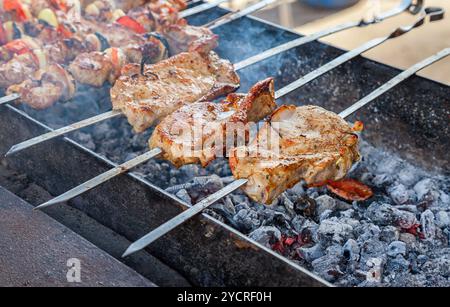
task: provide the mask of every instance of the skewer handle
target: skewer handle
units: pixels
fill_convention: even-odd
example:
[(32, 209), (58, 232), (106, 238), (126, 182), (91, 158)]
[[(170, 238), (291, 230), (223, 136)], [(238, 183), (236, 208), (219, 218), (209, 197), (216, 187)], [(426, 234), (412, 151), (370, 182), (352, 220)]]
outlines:
[(129, 246), (125, 252), (122, 257), (125, 257), (142, 249), (173, 229), (182, 224), (214, 203), (242, 186), (247, 183), (247, 179), (239, 179), (226, 186), (226, 187), (209, 196), (201, 201), (165, 223), (155, 229), (146, 235)]
[(6, 156), (13, 154), (40, 143), (57, 137), (79, 129), (92, 125), (96, 123), (122, 115), (121, 111), (113, 110), (101, 114), (78, 122), (50, 132), (46, 133), (13, 146), (11, 148), (6, 154)]
[(42, 209), (49, 206), (70, 200), (88, 191), (113, 178), (130, 170), (138, 165), (143, 163), (160, 154), (162, 150), (158, 148), (149, 151), (122, 164), (117, 166), (110, 170), (101, 174), (94, 178), (64, 193), (59, 196), (52, 199), (34, 208), (35, 209)]
[(215, 7), (229, 0), (214, 0), (216, 1), (209, 2), (184, 10), (179, 13), (179, 17), (181, 18), (185, 18), (196, 14)]
[(419, 71), (432, 64), (450, 55), (450, 48), (447, 48), (430, 57), (412, 66), (408, 69), (399, 74), (375, 90), (371, 93), (340, 113), (338, 114), (343, 118), (345, 118), (363, 107), (381, 95), (394, 87), (405, 80)]
[(15, 100), (19, 99), (20, 97), (20, 95), (16, 94), (10, 94), (12, 95), (5, 96), (0, 98), (0, 106), (4, 104), (6, 104)]

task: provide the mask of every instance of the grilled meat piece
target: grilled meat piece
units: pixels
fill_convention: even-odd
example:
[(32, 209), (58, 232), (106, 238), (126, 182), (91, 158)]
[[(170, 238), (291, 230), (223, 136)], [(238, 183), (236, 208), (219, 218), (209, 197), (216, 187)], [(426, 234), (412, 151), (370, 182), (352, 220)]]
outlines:
[[(260, 121), (274, 110), (276, 106), (274, 95), (273, 79), (269, 78), (254, 85), (247, 95), (239, 94), (230, 94), (222, 103), (206, 102), (198, 102), (184, 106), (166, 117), (157, 125), (149, 141), (150, 148), (160, 147), (163, 151), (163, 157), (171, 162), (177, 167), (187, 164), (200, 163), (205, 167), (218, 156), (226, 155), (226, 149), (234, 147), (238, 143), (247, 141), (249, 133), (247, 123)], [(238, 141), (234, 133), (243, 138)]]
[(264, 125), (250, 145), (233, 148), (230, 152), (229, 163), (234, 176), (239, 179), (246, 178), (250, 181), (242, 188), (253, 200), (264, 203), (269, 204), (284, 191), (302, 180), (309, 184), (321, 183), (330, 180), (338, 180), (344, 177), (354, 162), (360, 159), (357, 146), (358, 138), (350, 126), (340, 117), (334, 113), (316, 106), (282, 106), (275, 111)]
[(205, 55), (194, 52), (179, 54), (153, 65), (146, 65), (142, 74), (140, 74), (141, 67), (137, 64), (127, 64), (122, 71), (122, 75), (116, 82), (111, 90), (111, 98), (113, 109), (122, 111), (127, 117), (136, 132), (142, 132), (155, 122), (170, 114), (184, 105), (204, 100), (212, 99), (235, 90), (239, 87), (239, 78), (230, 62), (219, 58), (213, 51)]
[(54, 64), (49, 66), (46, 70), (39, 70), (32, 76), (23, 82), (22, 83), (10, 86), (7, 90), (7, 94), (11, 94), (16, 93), (20, 94), (20, 102), (25, 103), (36, 109), (44, 109), (50, 107), (56, 102), (70, 100), (75, 94), (76, 89), (74, 81), (70, 75), (58, 64)]
[(110, 61), (106, 58), (103, 52), (92, 52), (90, 53), (83, 53), (77, 56), (75, 60), (70, 64), (68, 70), (73, 75), (75, 79), (81, 83), (88, 84), (96, 87), (100, 87), (107, 81), (109, 76), (112, 69), (112, 65)]
[(176, 54), (187, 51), (194, 51), (207, 53), (217, 47), (218, 43), (218, 36), (207, 28), (188, 25), (186, 19), (179, 19), (177, 23), (164, 26), (161, 31), (168, 42), (170, 50), (170, 54)]
[(112, 85), (120, 74), (121, 69), (127, 61), (123, 52), (117, 48), (110, 48), (102, 52), (97, 52), (83, 53), (77, 56), (75, 60), (69, 65), (69, 71), (78, 82), (90, 85), (96, 87), (101, 87), (108, 80)]
[(7, 62), (0, 65), (0, 88), (6, 88), (13, 84), (20, 83), (25, 80), (31, 75), (39, 69), (39, 66), (32, 54), (30, 52), (18, 55), (14, 55), (12, 59)]

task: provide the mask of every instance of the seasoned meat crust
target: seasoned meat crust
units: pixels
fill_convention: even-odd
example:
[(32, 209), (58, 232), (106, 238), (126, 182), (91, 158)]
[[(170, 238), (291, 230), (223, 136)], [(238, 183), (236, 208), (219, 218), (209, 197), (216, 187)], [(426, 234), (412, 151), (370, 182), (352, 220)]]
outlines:
[(113, 109), (122, 111), (136, 132), (142, 132), (156, 122), (183, 106), (198, 101), (212, 100), (220, 96), (233, 91), (239, 87), (239, 78), (230, 62), (219, 58), (213, 51), (205, 55), (195, 52), (179, 54), (153, 65), (146, 65), (143, 74), (140, 74), (140, 64), (126, 64), (122, 70), (122, 74), (111, 89), (111, 98)]
[(196, 163), (201, 163), (204, 167), (218, 156), (223, 156), (226, 152), (226, 148), (234, 147), (237, 140), (233, 131), (238, 131), (238, 135), (243, 137), (243, 142), (248, 139), (248, 131), (244, 125), (234, 125), (259, 121), (272, 112), (276, 106), (274, 95), (273, 79), (269, 78), (255, 84), (246, 95), (240, 94), (231, 94), (223, 101), (219, 103), (207, 102), (198, 102), (184, 106), (166, 117), (157, 125), (149, 141), (150, 148), (160, 147), (163, 151), (163, 157), (171, 162), (177, 167), (187, 164)]
[(304, 179), (309, 184), (320, 183), (330, 180), (338, 180), (343, 178), (349, 170), (354, 162), (360, 159), (357, 146), (358, 138), (349, 124), (336, 114), (316, 106), (281, 106), (271, 116), (270, 121), (265, 124), (250, 145), (233, 148), (230, 152), (229, 162), (233, 175), (238, 179), (245, 178), (250, 181), (242, 188), (253, 200), (263, 203), (269, 204), (284, 191)]

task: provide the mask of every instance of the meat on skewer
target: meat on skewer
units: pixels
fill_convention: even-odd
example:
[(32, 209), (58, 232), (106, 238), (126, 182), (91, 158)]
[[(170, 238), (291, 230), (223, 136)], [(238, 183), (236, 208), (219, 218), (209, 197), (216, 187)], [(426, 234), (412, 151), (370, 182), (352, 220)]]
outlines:
[(253, 141), (247, 146), (241, 146), (234, 148), (230, 151), (229, 163), (233, 174), (236, 179), (248, 178), (248, 182), (243, 188), (249, 197), (258, 202), (269, 204), (284, 191), (302, 180), (309, 184), (323, 183), (329, 180), (338, 180), (343, 178), (359, 158), (358, 145), (358, 138), (353, 128), (344, 120), (336, 114), (317, 106), (280, 106), (270, 117), (270, 121), (266, 122)]
[(45, 70), (40, 70), (28, 79), (19, 84), (9, 87), (6, 94), (19, 93), (22, 100), (27, 102), (32, 107), (36, 109), (44, 109), (49, 107), (54, 104), (54, 102), (59, 100), (62, 101), (70, 100), (75, 94), (76, 89), (75, 82), (70, 74), (59, 65), (57, 64), (52, 64)]
[[(135, 34), (127, 35), (125, 28), (120, 28), (120, 25), (112, 24), (114, 25), (107, 25), (107, 32), (115, 40), (112, 44), (120, 45), (121, 37), (126, 38), (132, 36), (136, 41), (127, 45), (121, 50), (116, 48), (111, 48), (103, 52), (81, 53), (71, 64), (69, 69), (73, 76), (77, 81), (95, 86), (100, 86), (107, 80), (113, 83), (118, 76), (123, 65), (128, 62), (137, 62), (143, 60), (142, 51), (148, 52), (145, 57), (145, 61), (155, 62), (167, 57), (167, 47), (154, 35), (146, 35), (144, 36)], [(5, 78), (2, 86), (7, 87), (8, 85), (15, 84), (6, 92), (11, 93), (24, 93), (40, 92), (45, 93), (45, 91), (37, 89), (31, 91), (31, 87), (37, 87), (42, 86), (40, 82), (35, 81), (46, 75), (40, 71), (35, 73), (40, 77), (36, 77), (31, 81), (18, 84), (38, 68), (40, 68), (29, 61), (20, 66), (20, 61), (15, 60), (13, 65), (6, 65), (1, 69), (1, 73), (7, 75), (11, 72), (14, 78)], [(47, 62), (65, 63), (69, 54), (79, 53), (88, 48), (79, 43), (72, 37), (70, 40), (66, 39), (57, 41), (53, 44), (44, 45), (44, 51), (47, 51)], [(51, 105), (50, 101), (57, 102), (57, 95), (51, 95), (50, 91), (45, 104), (40, 101), (44, 98), (32, 95), (24, 95), (22, 100), (36, 97), (37, 101), (27, 101), (31, 106), (41, 108)], [(210, 45), (215, 46), (216, 38), (211, 32), (211, 36), (215, 39)], [(100, 47), (90, 43), (90, 49)], [(196, 39), (191, 34), (187, 39)], [(201, 45), (198, 43), (194, 45), (201, 49)], [(118, 31), (125, 35), (117, 35)], [(99, 37), (97, 32), (94, 38)], [(143, 39), (149, 39), (145, 43)], [(31, 58), (29, 56), (20, 58)], [(111, 29), (116, 29), (116, 31), (111, 31)], [(184, 44), (189, 46), (189, 42)]]
[[(184, 106), (164, 118), (156, 127), (149, 141), (150, 148), (161, 148), (164, 159), (168, 160), (177, 167), (187, 164), (198, 163), (205, 167), (218, 156), (224, 156), (227, 149), (233, 147), (238, 143), (244, 144), (248, 141), (249, 133), (245, 124), (253, 122), (258, 122), (270, 114), (276, 107), (274, 92), (273, 79), (269, 78), (255, 84), (247, 94), (229, 94), (225, 100), (219, 103), (209, 102), (198, 102)], [(235, 131), (241, 139), (236, 140)]]
[(148, 128), (155, 122), (170, 114), (184, 105), (191, 104), (197, 101), (206, 101), (231, 92), (239, 87), (239, 78), (230, 62), (219, 58), (213, 51), (206, 54), (195, 52), (184, 52), (153, 65), (146, 65), (141, 75), (140, 64), (128, 64), (122, 69), (122, 74), (111, 89), (111, 98), (113, 109), (122, 111), (136, 132), (141, 132)]

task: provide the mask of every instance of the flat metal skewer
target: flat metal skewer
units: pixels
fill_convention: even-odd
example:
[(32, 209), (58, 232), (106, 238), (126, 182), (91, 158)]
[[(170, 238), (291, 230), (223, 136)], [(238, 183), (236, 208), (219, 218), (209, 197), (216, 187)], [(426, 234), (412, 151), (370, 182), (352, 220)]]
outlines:
[(214, 1), (205, 3), (179, 12), (179, 17), (184, 18), (191, 16), (196, 14), (210, 9), (216, 7), (221, 4), (228, 1), (229, 0), (216, 0)]
[(130, 245), (123, 255), (122, 258), (136, 252), (144, 248), (149, 244), (148, 241), (152, 242), (165, 234), (188, 220), (208, 207), (213, 203), (231, 193), (242, 186), (247, 183), (247, 179), (240, 179), (233, 182), (222, 189), (211, 195), (207, 197), (195, 205), (186, 210), (169, 221), (163, 224), (137, 241)]
[(6, 104), (15, 100), (19, 99), (20, 97), (20, 95), (16, 94), (10, 94), (12, 95), (5, 96), (1, 98), (0, 99), (0, 106), (4, 104)]
[[(228, 185), (222, 189), (206, 198), (153, 230), (129, 246), (122, 256), (125, 257), (143, 249), (147, 246), (155, 241), (159, 238), (204, 210), (222, 198), (226, 196), (247, 183), (248, 179), (238, 179)], [(412, 66), (372, 92), (340, 113), (339, 114), (342, 118), (346, 118), (351, 114), (360, 109), (384, 93), (388, 91), (414, 74), (424, 68), (450, 55), (450, 48), (447, 48), (432, 56)]]
[(40, 143), (74, 131), (82, 128), (87, 127), (104, 120), (109, 119), (120, 116), (123, 114), (121, 111), (116, 110), (112, 110), (93, 117), (91, 117), (73, 124), (49, 132), (30, 139), (12, 146), (9, 150), (5, 155), (6, 156), (13, 154), (30, 147)]
[(67, 201), (92, 189), (96, 187), (102, 183), (107, 181), (115, 177), (128, 171), (136, 166), (141, 164), (151, 159), (160, 154), (162, 150), (158, 148), (155, 148), (124, 163), (115, 167), (108, 171), (103, 173), (96, 177), (64, 193), (59, 196), (48, 201), (34, 208), (34, 210), (38, 209), (42, 209), (51, 205)]

